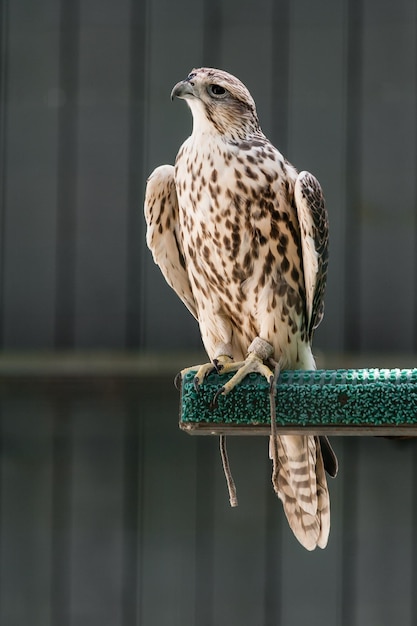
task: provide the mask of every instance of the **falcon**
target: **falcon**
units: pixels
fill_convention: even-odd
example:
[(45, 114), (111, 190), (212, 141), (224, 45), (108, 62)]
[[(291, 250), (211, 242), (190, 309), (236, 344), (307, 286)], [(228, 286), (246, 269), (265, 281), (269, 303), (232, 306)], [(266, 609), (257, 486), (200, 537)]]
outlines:
[(307, 550), (326, 546), (330, 527), (330, 502), (325, 470), (334, 477), (337, 472), (337, 460), (326, 437), (294, 435), (277, 435), (275, 423), (275, 383), (281, 369), (316, 369), (311, 346), (314, 331), (322, 319), (328, 257), (328, 222), (322, 190), (316, 178), (306, 171), (298, 172), (271, 143), (261, 130), (253, 98), (242, 82), (225, 71), (209, 68), (191, 70), (187, 78), (174, 86), (170, 97), (184, 99), (191, 110), (193, 121), (192, 135), (181, 146), (174, 165), (164, 165), (155, 169), (148, 179), (145, 200), (148, 245), (165, 278), (197, 321), (210, 362), (196, 367), (195, 385), (197, 389), (209, 371), (235, 372), (217, 393), (228, 394), (250, 372), (259, 372), (271, 383), (271, 418), (270, 457), (273, 463), (272, 482), (294, 534)]

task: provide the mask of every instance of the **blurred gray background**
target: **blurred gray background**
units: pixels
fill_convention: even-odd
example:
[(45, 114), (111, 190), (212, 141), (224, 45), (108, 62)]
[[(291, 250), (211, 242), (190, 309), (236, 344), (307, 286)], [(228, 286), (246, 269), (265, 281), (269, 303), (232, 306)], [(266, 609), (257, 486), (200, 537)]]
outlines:
[(318, 348), (335, 351), (415, 351), (417, 347), (416, 162), (416, 5), (415, 1), (339, 0), (328, 1), (170, 0), (89, 0), (2, 0), (1, 175), (0, 341), (3, 349), (97, 348), (163, 350), (198, 348), (201, 340), (189, 314), (165, 284), (146, 249), (142, 206), (146, 178), (156, 165), (173, 162), (179, 147), (191, 131), (191, 116), (183, 102), (170, 103), (170, 89), (195, 66), (220, 66), (241, 78), (255, 98), (263, 130), (297, 168), (310, 170), (320, 179), (326, 195), (331, 225), (331, 258), (326, 318), (315, 340)]
[(325, 319), (315, 337), (315, 347), (325, 367), (417, 365), (417, 1), (409, 0), (0, 0), (1, 37), (0, 150), (0, 432), (0, 626), (188, 626), (257, 625), (412, 626), (417, 623), (417, 453), (414, 441), (400, 442), (369, 438), (339, 438), (334, 442), (341, 464), (340, 476), (332, 484), (333, 526), (327, 550), (309, 554), (293, 540), (271, 488), (267, 444), (263, 438), (234, 439), (229, 445), (241, 506), (230, 511), (214, 438), (190, 438), (177, 430), (177, 394), (171, 376), (202, 348), (196, 323), (164, 281), (145, 246), (143, 198), (147, 175), (159, 164), (173, 163), (178, 149), (191, 130), (191, 115), (183, 102), (169, 103), (170, 88), (196, 66), (218, 66), (238, 76), (253, 93), (264, 132), (294, 165), (317, 175), (326, 195), (331, 230), (331, 255)]

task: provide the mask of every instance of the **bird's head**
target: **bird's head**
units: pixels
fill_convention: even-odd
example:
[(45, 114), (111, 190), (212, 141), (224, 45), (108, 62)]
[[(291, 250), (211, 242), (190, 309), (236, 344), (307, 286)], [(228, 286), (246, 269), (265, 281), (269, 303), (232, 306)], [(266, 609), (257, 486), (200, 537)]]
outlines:
[(243, 139), (252, 133), (260, 130), (255, 103), (250, 93), (243, 83), (233, 76), (224, 71), (210, 68), (193, 69), (186, 79), (176, 84), (171, 93), (171, 100), (175, 97), (185, 99), (193, 114), (194, 126), (194, 132), (205, 132), (218, 133), (235, 138)]

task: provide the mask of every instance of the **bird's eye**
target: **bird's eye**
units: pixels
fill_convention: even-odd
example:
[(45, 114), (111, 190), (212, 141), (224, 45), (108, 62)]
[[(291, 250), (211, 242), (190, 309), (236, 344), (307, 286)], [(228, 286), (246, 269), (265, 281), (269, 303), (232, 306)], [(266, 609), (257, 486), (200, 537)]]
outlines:
[(215, 97), (220, 98), (224, 97), (227, 93), (226, 89), (219, 85), (215, 84), (210, 84), (208, 88), (209, 94)]

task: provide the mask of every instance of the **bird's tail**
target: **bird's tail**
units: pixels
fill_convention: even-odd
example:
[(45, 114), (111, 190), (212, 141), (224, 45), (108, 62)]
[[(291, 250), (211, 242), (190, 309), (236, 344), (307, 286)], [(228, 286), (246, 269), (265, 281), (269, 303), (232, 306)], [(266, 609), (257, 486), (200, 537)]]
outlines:
[[(320, 437), (310, 436), (287, 435), (270, 437), (270, 456), (274, 462), (274, 468), (272, 480), (275, 491), (282, 502), (284, 510), (290, 526), (299, 542), (308, 550), (313, 550), (318, 546), (323, 549), (327, 544), (330, 527), (330, 502), (320, 441)], [(335, 464), (335, 471), (337, 471), (337, 462), (329, 443), (326, 438), (325, 443), (325, 455), (329, 454)]]

